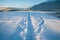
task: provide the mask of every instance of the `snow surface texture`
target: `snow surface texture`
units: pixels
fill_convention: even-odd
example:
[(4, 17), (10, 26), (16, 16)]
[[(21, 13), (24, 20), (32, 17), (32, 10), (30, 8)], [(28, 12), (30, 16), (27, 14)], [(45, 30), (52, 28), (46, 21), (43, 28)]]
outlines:
[[(50, 16), (44, 13), (36, 12), (29, 12), (31, 13), (27, 12), (6, 12), (4, 13), (0, 12), (0, 16), (1, 14), (0, 19), (0, 40), (60, 40), (60, 24), (59, 26), (60, 22), (60, 19), (55, 18), (57, 17)], [(59, 36), (58, 37), (58, 35), (59, 35)]]

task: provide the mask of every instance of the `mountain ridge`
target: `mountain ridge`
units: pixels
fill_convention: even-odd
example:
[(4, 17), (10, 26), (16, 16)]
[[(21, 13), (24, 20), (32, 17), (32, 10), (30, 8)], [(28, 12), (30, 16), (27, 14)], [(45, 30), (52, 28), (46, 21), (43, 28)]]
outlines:
[(30, 10), (39, 11), (60, 11), (60, 1), (52, 1), (50, 2), (44, 2), (40, 4), (32, 6), (30, 9)]

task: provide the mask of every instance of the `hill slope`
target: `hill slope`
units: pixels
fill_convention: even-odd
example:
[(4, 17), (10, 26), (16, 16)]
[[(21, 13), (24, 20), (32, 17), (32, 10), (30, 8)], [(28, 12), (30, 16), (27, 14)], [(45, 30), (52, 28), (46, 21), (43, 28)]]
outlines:
[(60, 1), (53, 1), (49, 2), (44, 2), (40, 4), (34, 6), (29, 9), (36, 11), (41, 11), (39, 10), (44, 11), (60, 11)]

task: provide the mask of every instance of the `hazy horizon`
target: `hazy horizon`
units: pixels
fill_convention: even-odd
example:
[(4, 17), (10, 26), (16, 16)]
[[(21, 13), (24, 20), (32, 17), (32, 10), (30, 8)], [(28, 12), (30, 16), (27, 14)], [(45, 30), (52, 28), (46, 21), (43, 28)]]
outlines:
[(24, 8), (28, 8), (34, 5), (36, 5), (45, 1), (47, 0), (36, 0), (38, 1), (34, 0), (0, 0), (0, 7), (11, 7)]

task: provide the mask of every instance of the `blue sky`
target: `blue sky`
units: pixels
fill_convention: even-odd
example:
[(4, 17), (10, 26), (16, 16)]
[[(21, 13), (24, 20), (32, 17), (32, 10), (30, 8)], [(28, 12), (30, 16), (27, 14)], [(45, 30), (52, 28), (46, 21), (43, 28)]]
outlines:
[(0, 0), (0, 6), (4, 6), (13, 7), (17, 7), (22, 8), (31, 7), (32, 6), (40, 3), (45, 1), (47, 0)]

